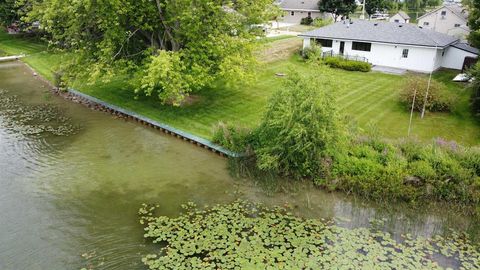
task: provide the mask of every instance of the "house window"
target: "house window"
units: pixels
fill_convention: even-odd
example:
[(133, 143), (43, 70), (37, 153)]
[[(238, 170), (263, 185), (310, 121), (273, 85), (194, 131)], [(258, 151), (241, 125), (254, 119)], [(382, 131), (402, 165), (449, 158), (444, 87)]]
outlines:
[(395, 23), (399, 23), (400, 21), (397, 19), (394, 20)]
[(310, 17), (311, 17), (311, 11), (310, 13), (309, 11), (307, 16)]
[(402, 54), (402, 58), (408, 58), (409, 50), (410, 49), (403, 49)]
[(424, 22), (423, 25), (425, 26), (429, 26), (429, 22)]
[(446, 14), (446, 11), (442, 11), (441, 14), (442, 16), (446, 16), (447, 12)]
[(295, 12), (293, 11), (291, 11), (291, 16), (294, 16), (295, 14)]
[(460, 24), (455, 24), (454, 27), (460, 27)]
[(352, 50), (363, 51), (367, 51), (367, 52), (371, 51), (371, 43), (357, 42), (352, 42)]
[(322, 46), (322, 47), (326, 47), (331, 48), (333, 43), (333, 40), (329, 39), (316, 39), (316, 43)]

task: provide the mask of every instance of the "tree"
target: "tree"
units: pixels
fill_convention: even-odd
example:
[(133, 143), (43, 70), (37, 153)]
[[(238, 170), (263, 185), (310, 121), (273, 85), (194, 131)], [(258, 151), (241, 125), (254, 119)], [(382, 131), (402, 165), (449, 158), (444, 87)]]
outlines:
[(200, 1), (184, 0), (106, 0), (102, 1), (92, 0), (65, 1), (61, 0), (47, 0), (36, 4), (26, 20), (33, 21), (39, 20), (42, 26), (48, 32), (52, 46), (75, 53), (75, 59), (65, 67), (66, 75), (72, 79), (81, 76), (88, 76), (92, 82), (100, 78), (108, 79), (121, 71), (135, 74), (130, 81), (138, 93), (158, 96), (163, 103), (171, 103), (178, 105), (190, 92), (199, 90), (218, 79), (247, 79), (251, 77), (255, 61), (253, 49), (254, 36), (251, 32), (251, 25), (263, 23), (272, 17), (272, 0), (204, 0)]
[(376, 13), (378, 11), (382, 11), (388, 7), (388, 4), (386, 0), (367, 0), (365, 4), (365, 10), (368, 15), (372, 15)]
[(469, 9), (469, 16), (468, 21), (471, 31), (468, 37), (468, 40), (471, 45), (475, 47), (480, 48), (480, 2), (478, 1), (470, 1), (470, 0), (465, 2)]
[(340, 86), (335, 80), (330, 69), (324, 66), (314, 66), (320, 72), (313, 76), (304, 76), (292, 71), (289, 75), (283, 88), (274, 94), (269, 102), (266, 113), (256, 133), (257, 143), (253, 146), (257, 160), (257, 165), (261, 170), (271, 171), (297, 178), (314, 177), (320, 175), (322, 161), (337, 144), (341, 136), (341, 122), (337, 111), (334, 93)]
[[(8, 26), (15, 22), (19, 22), (22, 16), (23, 16), (31, 10), (32, 5), (31, 1), (27, 0), (2, 0), (0, 3), (0, 25)], [(36, 0), (39, 1), (41, 0)]]
[(470, 75), (475, 79), (472, 81), (471, 87), (472, 91), (471, 102), (472, 111), (476, 119), (480, 120), (480, 63), (477, 63), (474, 68), (473, 67), (470, 71)]
[(15, 21), (18, 20), (18, 16), (15, 7), (15, 0), (5, 0), (1, 2), (0, 3), (0, 24), (3, 25), (9, 25)]
[(354, 12), (357, 6), (356, 5), (355, 0), (321, 0), (318, 4), (319, 10), (322, 12), (326, 12), (331, 13), (334, 15), (334, 19), (336, 22), (339, 16), (343, 16), (348, 17), (349, 15), (350, 14)]

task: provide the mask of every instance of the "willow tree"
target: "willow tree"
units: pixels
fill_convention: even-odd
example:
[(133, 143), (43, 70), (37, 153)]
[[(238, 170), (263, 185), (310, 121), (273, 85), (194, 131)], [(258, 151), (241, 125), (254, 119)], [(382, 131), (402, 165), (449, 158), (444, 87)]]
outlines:
[(93, 80), (100, 78), (109, 78), (123, 69), (135, 74), (130, 81), (135, 87), (137, 92), (149, 95), (157, 95), (162, 102), (178, 104), (190, 93), (198, 90), (218, 79), (234, 79), (239, 80), (250, 78), (254, 66), (252, 25), (263, 23), (270, 18), (275, 8), (271, 0), (87, 0), (67, 1), (61, 0), (45, 0), (35, 6), (27, 19), (38, 20), (49, 35), (51, 45), (75, 53), (75, 57), (66, 70), (69, 75), (87, 75)]

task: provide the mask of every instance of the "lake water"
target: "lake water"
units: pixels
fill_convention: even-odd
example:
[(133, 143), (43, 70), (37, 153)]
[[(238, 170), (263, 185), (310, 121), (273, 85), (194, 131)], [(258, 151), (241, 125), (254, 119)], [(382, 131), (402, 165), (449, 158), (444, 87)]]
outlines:
[[(86, 266), (95, 269), (145, 269), (140, 261), (142, 255), (156, 248), (143, 239), (143, 228), (138, 222), (137, 212), (142, 203), (159, 203), (162, 214), (173, 216), (179, 214), (181, 204), (190, 201), (201, 205), (228, 202), (240, 198), (272, 205), (292, 205), (297, 214), (308, 217), (334, 219), (340, 226), (349, 227), (369, 226), (371, 219), (384, 220), (384, 229), (395, 234), (408, 233), (425, 236), (448, 233), (449, 229), (465, 231), (473, 237), (478, 235), (480, 223), (455, 210), (441, 206), (426, 206), (421, 209), (409, 209), (403, 205), (380, 206), (336, 193), (327, 193), (320, 190), (298, 187), (295, 192), (269, 195), (252, 181), (234, 179), (229, 174), (226, 160), (203, 149), (135, 123), (116, 118), (108, 114), (90, 110), (51, 94), (47, 85), (37, 78), (21, 63), (13, 62), (0, 64), (0, 93), (4, 100), (16, 95), (15, 102), (27, 109), (13, 113), (7, 106), (0, 106), (0, 270), (39, 269), (79, 269)], [(47, 132), (36, 135), (29, 134), (24, 130), (33, 130), (44, 123), (25, 123), (18, 120), (18, 114), (29, 114), (29, 110), (44, 104), (57, 108), (60, 116), (69, 118), (65, 121), (80, 129), (76, 134), (65, 136), (53, 135)]]

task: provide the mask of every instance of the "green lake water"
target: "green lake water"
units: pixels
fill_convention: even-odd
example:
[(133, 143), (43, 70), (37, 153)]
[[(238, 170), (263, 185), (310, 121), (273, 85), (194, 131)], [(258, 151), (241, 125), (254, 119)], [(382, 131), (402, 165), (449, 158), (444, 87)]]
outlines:
[(47, 86), (37, 78), (19, 62), (0, 64), (0, 89), (4, 95), (17, 96), (16, 101), (28, 108), (35, 105), (48, 104), (57, 108), (62, 115), (68, 117), (71, 124), (80, 128), (75, 135), (60, 136), (43, 133), (39, 135), (28, 135), (16, 123), (16, 117), (5, 109), (0, 111), (0, 270), (79, 269), (86, 266), (95, 269), (146, 269), (141, 263), (141, 256), (157, 248), (143, 239), (143, 228), (138, 222), (137, 212), (142, 203), (158, 203), (162, 214), (176, 216), (181, 210), (180, 204), (191, 201), (201, 205), (229, 202), (239, 198), (279, 206), (287, 204), (294, 207), (294, 213), (307, 217), (333, 219), (339, 226), (351, 228), (369, 226), (373, 219), (382, 220), (384, 229), (396, 235), (407, 233), (424, 236), (447, 233), (452, 229), (468, 233), (472, 238), (477, 238), (480, 224), (460, 211), (443, 206), (426, 206), (419, 209), (410, 209), (401, 205), (380, 206), (336, 193), (327, 193), (320, 190), (297, 187), (295, 192), (269, 195), (252, 181), (234, 179), (229, 175), (226, 159), (167, 135), (135, 123), (116, 118), (108, 114), (91, 110), (51, 94)]

